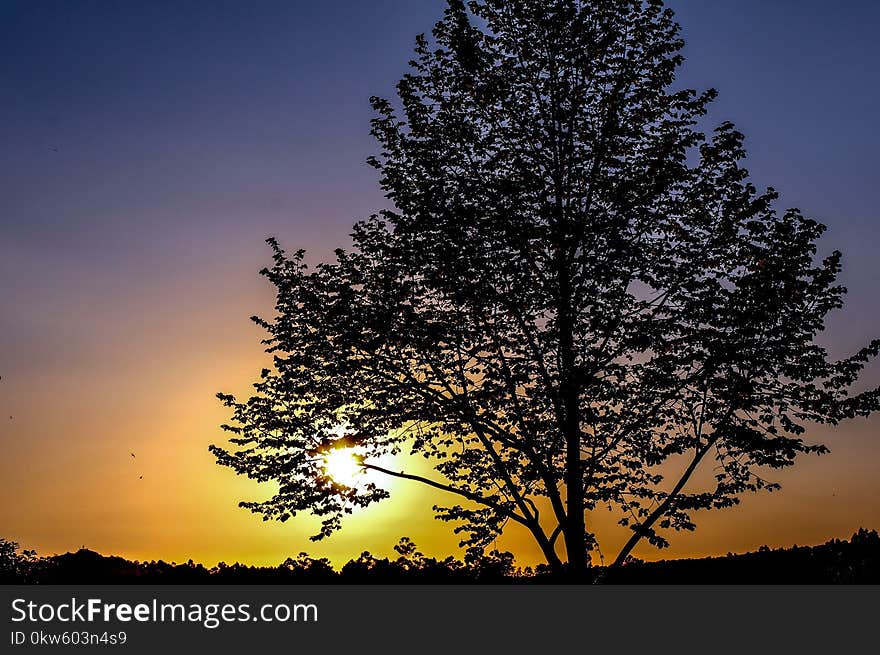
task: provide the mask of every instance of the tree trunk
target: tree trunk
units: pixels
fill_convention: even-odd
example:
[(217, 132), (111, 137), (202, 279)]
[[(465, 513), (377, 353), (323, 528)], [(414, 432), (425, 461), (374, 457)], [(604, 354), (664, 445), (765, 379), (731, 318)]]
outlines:
[(577, 394), (569, 392), (570, 398), (565, 401), (566, 413), (565, 421), (566, 461), (565, 479), (566, 489), (566, 525), (563, 532), (565, 540), (569, 568), (573, 576), (580, 576), (585, 573), (588, 561), (586, 547), (583, 478), (580, 448), (580, 425)]
[(564, 413), (562, 425), (566, 451), (566, 460), (564, 481), (566, 486), (566, 524), (563, 529), (569, 569), (573, 576), (578, 577), (585, 573), (588, 561), (586, 547), (584, 507), (583, 473), (581, 459), (581, 438), (579, 396), (575, 370), (575, 357), (573, 337), (573, 318), (567, 301), (570, 297), (570, 281), (566, 272), (560, 271), (560, 296), (564, 299), (559, 308), (560, 352), (560, 361), (562, 371), (560, 389)]
[(565, 565), (556, 553), (554, 548), (539, 527), (532, 532), (541, 549), (548, 566), (553, 573), (560, 574), (565, 570)]
[(563, 531), (570, 574), (576, 578), (585, 575), (588, 563), (586, 546), (584, 506), (583, 472), (581, 458), (580, 396), (574, 338), (575, 324), (569, 252), (570, 228), (568, 224), (563, 200), (565, 188), (560, 156), (557, 154), (554, 177), (554, 205), (553, 209), (557, 242), (555, 256), (557, 291), (557, 318), (558, 322), (560, 381), (559, 391), (563, 414), (560, 425), (565, 444), (566, 519)]

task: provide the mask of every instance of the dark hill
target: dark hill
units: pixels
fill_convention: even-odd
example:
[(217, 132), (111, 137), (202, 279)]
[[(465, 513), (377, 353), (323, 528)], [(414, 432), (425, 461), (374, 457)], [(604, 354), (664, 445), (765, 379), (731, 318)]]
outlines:
[[(0, 539), (0, 583), (65, 584), (375, 584), (565, 583), (571, 580), (551, 577), (543, 568), (515, 568), (512, 554), (494, 551), (486, 556), (465, 562), (450, 558), (439, 560), (423, 556), (407, 538), (394, 548), (400, 555), (397, 559), (377, 558), (366, 552), (335, 571), (327, 559), (314, 559), (303, 553), (273, 568), (221, 563), (210, 569), (191, 561), (182, 564), (159, 561), (137, 562), (84, 549), (75, 552), (40, 558), (32, 551), (19, 551), (15, 542)], [(818, 546), (798, 546), (782, 549), (761, 548), (756, 552), (698, 559), (665, 560), (650, 562), (632, 560), (616, 571), (594, 566), (587, 581), (608, 584), (880, 584), (880, 534), (862, 528), (848, 540), (835, 539)]]

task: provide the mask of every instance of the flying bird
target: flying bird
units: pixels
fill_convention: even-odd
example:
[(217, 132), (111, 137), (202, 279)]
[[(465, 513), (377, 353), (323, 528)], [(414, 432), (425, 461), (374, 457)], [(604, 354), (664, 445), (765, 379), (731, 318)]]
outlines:
[(129, 454), (132, 456), (130, 457), (135, 458), (135, 454), (133, 452)]
[(59, 151), (58, 147), (52, 146), (50, 148), (53, 152), (57, 152)]

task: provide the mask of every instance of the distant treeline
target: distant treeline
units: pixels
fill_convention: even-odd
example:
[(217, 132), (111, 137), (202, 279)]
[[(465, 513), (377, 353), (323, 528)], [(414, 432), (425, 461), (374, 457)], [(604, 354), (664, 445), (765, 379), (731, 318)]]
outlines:
[[(512, 553), (496, 551), (464, 562), (451, 557), (441, 560), (424, 556), (407, 537), (395, 547), (397, 558), (378, 558), (366, 552), (336, 570), (326, 558), (315, 559), (303, 553), (272, 568), (221, 563), (211, 568), (190, 561), (182, 564), (161, 561), (137, 562), (114, 556), (105, 556), (87, 549), (61, 555), (40, 557), (33, 551), (20, 551), (16, 542), (0, 539), (0, 584), (17, 584), (347, 584), (426, 583), (430, 584), (565, 583), (572, 579), (551, 574), (544, 566), (517, 568)], [(595, 566), (589, 569), (588, 578), (577, 582), (619, 584), (880, 584), (880, 535), (874, 530), (861, 529), (847, 541), (835, 539), (818, 546), (798, 546), (782, 549), (761, 548), (756, 552), (699, 559), (664, 560), (648, 563), (633, 558), (617, 569)]]

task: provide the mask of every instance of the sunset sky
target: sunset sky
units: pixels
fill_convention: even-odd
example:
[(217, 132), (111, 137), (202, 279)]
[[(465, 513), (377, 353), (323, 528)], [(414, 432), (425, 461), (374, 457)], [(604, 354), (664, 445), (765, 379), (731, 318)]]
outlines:
[[(265, 523), (236, 504), (267, 491), (217, 465), (206, 447), (226, 440), (218, 426), (229, 417), (213, 396), (218, 391), (245, 394), (264, 362), (258, 329), (247, 317), (272, 314), (272, 287), (256, 273), (270, 261), (264, 238), (274, 234), (287, 249), (306, 248), (314, 262), (348, 241), (349, 226), (385, 204), (374, 172), (364, 161), (376, 149), (369, 134), (369, 95), (390, 96), (406, 65), (416, 33), (428, 31), (443, 10), (441, 0), (136, 3), (6, 0), (0, 7), (0, 469), (0, 535), (46, 554), (86, 547), (131, 558), (274, 564), (302, 550), (341, 563), (365, 550), (386, 556), (400, 536), (409, 535), (427, 555), (459, 554), (449, 525), (431, 519), (433, 493), (400, 481), (391, 485), (392, 499), (352, 517), (342, 532), (319, 544), (308, 541), (318, 522), (304, 517), (284, 524)], [(736, 2), (673, 1), (688, 44), (680, 84), (720, 90), (710, 120), (733, 120), (745, 134), (753, 182), (778, 188), (784, 206), (795, 206), (831, 227), (822, 246), (843, 250), (848, 306), (833, 316), (822, 342), (840, 357), (880, 334), (878, 227), (880, 77), (880, 3), (866, 0), (744, 0)], [(812, 435), (830, 445), (833, 453), (771, 476), (784, 484), (781, 494), (750, 496), (735, 510), (698, 515), (696, 533), (677, 536), (662, 557), (704, 555), (846, 538), (859, 527), (880, 528), (880, 417)], [(525, 565), (540, 561), (529, 537), (514, 530), (498, 541)], [(629, 535), (606, 515), (596, 527), (606, 557)], [(868, 368), (864, 386), (880, 384), (880, 365)], [(636, 554), (652, 559), (662, 555), (645, 545)]]

